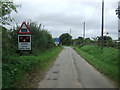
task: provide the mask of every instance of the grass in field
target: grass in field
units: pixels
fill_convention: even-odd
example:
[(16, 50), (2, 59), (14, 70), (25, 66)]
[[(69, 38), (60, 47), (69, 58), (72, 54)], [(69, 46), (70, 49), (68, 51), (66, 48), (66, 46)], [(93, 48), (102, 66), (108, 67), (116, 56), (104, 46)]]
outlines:
[(18, 57), (14, 56), (3, 58), (6, 60), (4, 61), (3, 62), (2, 74), (3, 78), (2, 76), (3, 80), (3, 86), (1, 87), (6, 88), (13, 88), (22, 87), (22, 84), (23, 86), (27, 77), (27, 74), (29, 74), (34, 71), (34, 70), (39, 69), (43, 72), (55, 58), (62, 49), (62, 47), (56, 47), (54, 48), (53, 48), (43, 52), (36, 56), (20, 56)]
[(85, 45), (87, 46), (79, 47), (74, 47), (75, 50), (86, 60), (92, 65), (98, 69), (100, 71), (116, 82), (118, 82), (118, 51), (117, 49), (106, 47), (102, 49), (104, 50), (101, 50), (101, 47), (97, 46), (89, 45)]

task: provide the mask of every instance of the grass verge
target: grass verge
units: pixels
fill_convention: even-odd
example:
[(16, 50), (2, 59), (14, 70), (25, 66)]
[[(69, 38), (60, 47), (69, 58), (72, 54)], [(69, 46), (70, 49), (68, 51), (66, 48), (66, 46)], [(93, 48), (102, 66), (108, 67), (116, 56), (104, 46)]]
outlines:
[(28, 82), (28, 80), (27, 82), (29, 74), (33, 73), (36, 69), (38, 69), (42, 72), (41, 73), (45, 71), (48, 67), (51, 61), (54, 61), (52, 60), (56, 58), (55, 57), (59, 54), (62, 49), (62, 47), (57, 47), (50, 49), (43, 52), (36, 56), (21, 56), (17, 57), (15, 56), (11, 56), (4, 58), (2, 66), (2, 75), (3, 81), (2, 88), (19, 88), (17, 87), (23, 88), (23, 87), (25, 88)]
[(118, 78), (120, 78), (120, 76), (118, 74), (118, 50), (116, 49), (106, 47), (101, 50), (101, 47), (97, 46), (89, 45), (85, 45), (87, 46), (79, 47), (74, 47), (74, 50), (83, 57), (86, 61), (92, 65), (98, 70), (104, 74), (106, 75), (112, 80), (119, 86), (118, 83)]

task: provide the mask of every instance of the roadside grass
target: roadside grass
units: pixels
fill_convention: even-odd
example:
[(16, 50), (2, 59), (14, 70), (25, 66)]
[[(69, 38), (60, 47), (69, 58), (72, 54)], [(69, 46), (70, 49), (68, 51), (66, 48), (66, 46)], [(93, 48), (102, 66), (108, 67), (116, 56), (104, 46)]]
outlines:
[(120, 78), (120, 76), (118, 74), (118, 51), (117, 49), (106, 47), (102, 49), (104, 50), (101, 50), (101, 47), (92, 45), (85, 45), (87, 46), (79, 47), (74, 47), (75, 51), (83, 57), (86, 61), (92, 65), (98, 70), (104, 74), (106, 75), (118, 85), (118, 78)]
[(42, 72), (44, 72), (48, 67), (53, 60), (54, 62), (54, 60), (60, 52), (62, 49), (62, 47), (56, 47), (45, 51), (41, 53), (36, 56), (11, 56), (4, 58), (6, 60), (3, 60), (2, 69), (2, 76), (3, 80), (1, 81), (3, 81), (2, 88), (16, 88), (20, 87), (20, 88), (24, 87), (25, 89), (26, 85), (25, 84), (29, 74), (33, 72), (37, 69), (38, 69)]

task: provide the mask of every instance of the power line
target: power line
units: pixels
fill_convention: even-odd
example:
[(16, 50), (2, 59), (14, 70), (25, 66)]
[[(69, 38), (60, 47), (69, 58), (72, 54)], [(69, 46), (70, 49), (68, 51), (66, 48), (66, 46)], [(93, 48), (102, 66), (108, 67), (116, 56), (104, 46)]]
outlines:
[(99, 4), (100, 0), (98, 0), (96, 3), (96, 5), (94, 11), (90, 16), (90, 17), (86, 19), (85, 17), (85, 21), (83, 27), (83, 38), (85, 38), (85, 33), (86, 25), (85, 27), (86, 22), (88, 22), (92, 19), (93, 19), (94, 16), (95, 18), (96, 12), (97, 10), (98, 12), (98, 8), (101, 6), (99, 5), (100, 3)]
[(89, 18), (85, 18), (85, 22), (87, 22), (91, 20), (91, 18), (92, 20), (95, 15), (97, 10), (100, 5), (99, 6), (100, 2), (99, 4), (100, 0), (99, 0), (95, 3), (97, 3), (95, 7), (94, 11), (90, 16)]

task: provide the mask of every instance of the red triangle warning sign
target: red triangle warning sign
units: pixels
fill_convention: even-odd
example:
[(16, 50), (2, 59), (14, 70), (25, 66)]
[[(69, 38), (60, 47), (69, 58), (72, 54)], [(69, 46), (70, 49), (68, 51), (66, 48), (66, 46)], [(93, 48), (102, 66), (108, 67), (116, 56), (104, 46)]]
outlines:
[(16, 33), (21, 34), (31, 34), (30, 30), (26, 23), (24, 21), (18, 30), (18, 32)]

